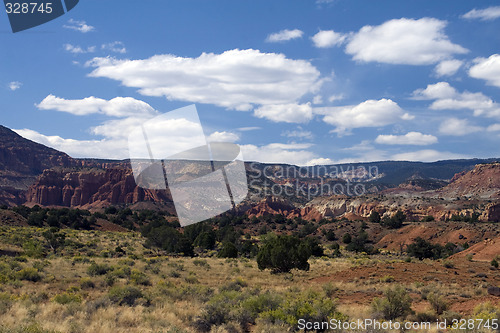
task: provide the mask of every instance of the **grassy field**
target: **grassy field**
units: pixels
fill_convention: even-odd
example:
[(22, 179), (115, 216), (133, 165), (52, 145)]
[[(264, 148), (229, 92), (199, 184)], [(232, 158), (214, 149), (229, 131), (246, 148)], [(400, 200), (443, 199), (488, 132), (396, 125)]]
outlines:
[(9, 254), (0, 257), (0, 332), (244, 332), (281, 332), (298, 330), (297, 319), (306, 318), (312, 321), (321, 321), (326, 319), (353, 320), (380, 316), (381, 306), (375, 299), (384, 300), (386, 289), (400, 287), (410, 301), (411, 311), (404, 314), (408, 321), (434, 321), (439, 318), (494, 318), (500, 315), (499, 298), (486, 294), (487, 285), (500, 284), (499, 271), (486, 262), (438, 260), (418, 260), (387, 253), (369, 256), (342, 251), (342, 257), (331, 258), (329, 249), (324, 257), (310, 259), (310, 270), (279, 274), (259, 270), (255, 259), (240, 258), (230, 259), (217, 258), (212, 250), (194, 258), (165, 256), (159, 251), (143, 247), (144, 239), (138, 232), (116, 232), (63, 230), (65, 237), (64, 245), (55, 254), (39, 255), (36, 245), (44, 242), (43, 234), (48, 228), (10, 227), (0, 227), (0, 249)]

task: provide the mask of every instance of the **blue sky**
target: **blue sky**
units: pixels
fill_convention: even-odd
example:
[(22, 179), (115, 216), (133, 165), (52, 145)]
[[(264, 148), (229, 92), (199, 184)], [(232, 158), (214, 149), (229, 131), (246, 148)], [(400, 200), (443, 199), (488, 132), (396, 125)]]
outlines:
[(0, 15), (0, 123), (33, 140), (66, 152), (75, 157), (127, 158), (127, 135), (133, 127), (159, 114), (195, 103), (208, 139), (236, 142), (241, 146), (246, 160), (303, 164), (390, 160), (436, 161), (442, 159), (500, 157), (500, 8), (497, 1), (363, 1), (356, 0), (252, 1), (183, 1), (84, 0), (68, 14), (41, 26), (14, 35), (10, 30), (6, 13)]

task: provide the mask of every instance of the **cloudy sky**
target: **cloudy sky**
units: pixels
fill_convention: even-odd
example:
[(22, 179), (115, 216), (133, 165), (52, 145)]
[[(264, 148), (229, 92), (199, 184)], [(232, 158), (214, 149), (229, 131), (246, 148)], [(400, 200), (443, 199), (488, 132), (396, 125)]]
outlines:
[(241, 146), (246, 160), (300, 164), (324, 164), (340, 162), (392, 160), (432, 161), (445, 159), (500, 157), (500, 8), (497, 1), (440, 1), (280, 0), (266, 1), (148, 0), (85, 0), (66, 15), (44, 25), (16, 34), (11, 33), (6, 13), (0, 17), (0, 96), (1, 124), (16, 130), (22, 136), (66, 152), (75, 157), (128, 158), (127, 136), (136, 126), (160, 114), (193, 104), (197, 107), (208, 140), (236, 142)]

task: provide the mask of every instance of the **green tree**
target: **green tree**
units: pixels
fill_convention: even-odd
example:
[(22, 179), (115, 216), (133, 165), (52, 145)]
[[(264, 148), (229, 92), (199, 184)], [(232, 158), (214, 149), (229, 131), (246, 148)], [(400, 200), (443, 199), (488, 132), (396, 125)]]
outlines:
[(379, 223), (381, 222), (381, 218), (380, 214), (376, 211), (372, 211), (369, 217), (370, 222), (375, 223)]
[(234, 244), (230, 242), (224, 242), (221, 249), (218, 254), (218, 257), (223, 258), (237, 258), (238, 254), (238, 250)]
[(309, 270), (310, 265), (309, 265), (308, 260), (311, 255), (308, 245), (295, 236), (283, 235), (268, 235), (263, 241), (263, 243), (257, 255), (257, 262), (260, 270), (271, 269), (273, 273), (281, 273), (290, 272), (291, 269), (296, 268), (302, 270)]

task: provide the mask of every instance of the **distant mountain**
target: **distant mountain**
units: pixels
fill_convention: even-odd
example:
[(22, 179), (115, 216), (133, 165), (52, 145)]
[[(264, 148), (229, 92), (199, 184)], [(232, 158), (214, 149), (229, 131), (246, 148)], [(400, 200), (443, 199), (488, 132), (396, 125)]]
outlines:
[[(249, 195), (241, 210), (254, 208), (251, 213), (257, 215), (273, 211), (289, 211), (289, 214), (313, 216), (319, 217), (321, 209), (313, 209), (314, 201), (323, 206), (328, 198), (338, 196), (347, 197), (352, 196), (348, 188), (360, 184), (364, 190), (364, 195), (373, 196), (380, 195), (392, 197), (403, 195), (412, 196), (431, 191), (438, 191), (448, 185), (445, 196), (466, 196), (469, 190), (488, 183), (480, 180), (482, 173), (478, 173), (474, 178), (468, 181), (455, 181), (449, 186), (450, 181), (466, 174), (478, 164), (491, 164), (499, 159), (473, 159), (469, 160), (452, 160), (429, 163), (398, 161), (388, 161), (305, 167), (283, 164), (271, 164), (252, 162), (245, 163), (249, 185)], [(24, 203), (72, 207), (96, 208), (112, 205), (130, 204), (148, 207), (141, 203), (158, 205), (171, 211), (173, 207), (169, 191), (144, 190), (136, 186), (128, 160), (123, 161), (92, 159), (76, 159), (56, 150), (23, 138), (8, 128), (0, 126), (0, 204), (15, 205)], [(349, 212), (362, 217), (374, 205), (365, 206), (361, 210), (354, 208)], [(199, 168), (194, 161), (189, 171), (195, 176)], [(484, 177), (496, 177), (497, 173), (491, 171), (484, 173)], [(491, 185), (488, 193), (496, 191), (496, 183)], [(390, 199), (386, 203), (396, 204), (397, 200)], [(268, 201), (270, 197), (278, 198), (278, 201)]]

